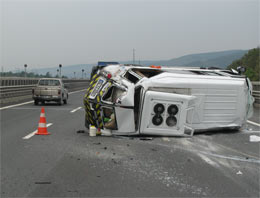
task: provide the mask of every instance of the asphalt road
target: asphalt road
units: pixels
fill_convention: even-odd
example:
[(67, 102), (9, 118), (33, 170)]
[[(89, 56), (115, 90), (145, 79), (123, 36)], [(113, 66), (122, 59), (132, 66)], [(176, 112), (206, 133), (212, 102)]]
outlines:
[[(45, 136), (33, 136), (28, 139), (22, 139), (37, 129), (40, 114), (41, 106), (35, 106), (31, 103), (0, 110), (1, 116), (1, 197), (83, 197), (120, 196), (145, 197), (149, 196), (166, 197), (260, 197), (260, 159), (259, 142), (249, 142), (250, 135), (260, 136), (260, 127), (249, 124), (241, 131), (230, 132), (220, 131), (216, 133), (201, 133), (190, 138), (146, 137), (122, 137), (118, 136), (110, 137), (89, 137), (84, 125), (83, 92), (70, 93), (68, 105), (58, 106), (54, 104), (44, 104), (47, 122), (53, 124), (47, 128), (51, 135)], [(257, 122), (259, 114), (258, 110), (252, 120)]]

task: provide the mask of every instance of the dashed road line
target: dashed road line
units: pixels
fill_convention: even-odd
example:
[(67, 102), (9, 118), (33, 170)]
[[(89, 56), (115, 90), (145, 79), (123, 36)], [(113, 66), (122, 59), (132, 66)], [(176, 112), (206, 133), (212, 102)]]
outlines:
[(2, 107), (1, 106), (0, 110), (2, 110), (10, 108), (19, 106), (27, 104), (33, 103), (33, 101), (28, 101), (30, 102), (26, 102), (13, 105)]
[(73, 113), (77, 111), (83, 107), (79, 107), (77, 108), (72, 110), (69, 112)]
[(254, 121), (247, 120), (247, 123), (260, 127), (260, 124), (258, 123), (252, 122)]
[[(23, 139), (29, 139), (34, 136), (37, 132), (37, 130), (36, 130), (31, 133), (23, 137)], [(48, 127), (50, 126), (53, 125), (53, 123), (49, 123), (45, 126)]]
[(220, 158), (230, 160), (238, 161), (243, 162), (247, 162), (260, 164), (260, 159), (257, 157), (246, 154), (242, 154), (247, 156), (249, 157), (245, 157), (230, 155), (225, 155), (214, 153), (207, 151), (203, 151), (196, 149), (192, 149), (175, 145), (174, 146), (165, 144), (160, 144), (160, 143), (156, 145), (173, 149), (178, 149), (191, 152), (195, 152), (197, 154), (202, 154), (211, 157)]
[(75, 92), (71, 92), (67, 93), (70, 94), (68, 95), (76, 93), (87, 90), (88, 89), (81, 89), (83, 90), (73, 91)]
[(256, 133), (260, 133), (260, 131), (247, 130), (243, 130), (242, 132), (241, 130), (242, 134), (249, 134)]
[(260, 160), (259, 159), (247, 158), (249, 159), (238, 156), (229, 156), (218, 154), (208, 152), (200, 151), (199, 152), (204, 154), (210, 156), (218, 158), (221, 158), (231, 160), (245, 162), (250, 162), (260, 164)]

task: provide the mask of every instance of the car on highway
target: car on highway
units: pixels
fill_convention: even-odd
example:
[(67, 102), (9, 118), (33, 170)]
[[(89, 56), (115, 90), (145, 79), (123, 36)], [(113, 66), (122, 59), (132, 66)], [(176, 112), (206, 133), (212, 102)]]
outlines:
[(154, 66), (146, 67), (123, 65), (110, 65), (97, 70), (93, 76), (84, 98), (85, 112), (85, 125), (87, 128), (91, 125), (117, 135), (132, 135), (143, 134), (173, 136), (192, 136), (195, 132), (224, 129), (238, 129), (243, 126), (248, 118), (252, 116), (254, 99), (252, 96), (252, 86), (249, 79), (235, 71), (214, 68), (210, 69), (204, 68), (166, 67)]
[(60, 105), (62, 105), (62, 103), (67, 104), (68, 98), (68, 91), (65, 86), (62, 80), (63, 79), (55, 78), (43, 78), (41, 79), (40, 79), (37, 85), (37, 86), (32, 89), (32, 97), (34, 101), (35, 106), (36, 104), (37, 106), (40, 101), (43, 105), (45, 102), (49, 102), (53, 101), (56, 102)]

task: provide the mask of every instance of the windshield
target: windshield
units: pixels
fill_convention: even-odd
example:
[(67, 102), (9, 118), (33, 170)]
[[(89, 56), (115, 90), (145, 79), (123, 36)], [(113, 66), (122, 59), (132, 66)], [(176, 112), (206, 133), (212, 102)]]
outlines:
[(60, 85), (60, 81), (58, 80), (54, 80), (44, 79), (39, 81), (39, 85), (50, 86), (59, 86)]

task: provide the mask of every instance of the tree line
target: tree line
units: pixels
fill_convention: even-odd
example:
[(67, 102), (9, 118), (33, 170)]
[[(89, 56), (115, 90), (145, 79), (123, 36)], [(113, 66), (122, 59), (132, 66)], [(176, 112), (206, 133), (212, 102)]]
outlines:
[(260, 51), (259, 47), (247, 51), (249, 52), (247, 53), (241, 58), (232, 62), (227, 68), (228, 69), (235, 69), (239, 66), (242, 66), (246, 68), (246, 72), (244, 74), (252, 81), (259, 81), (260, 79)]

